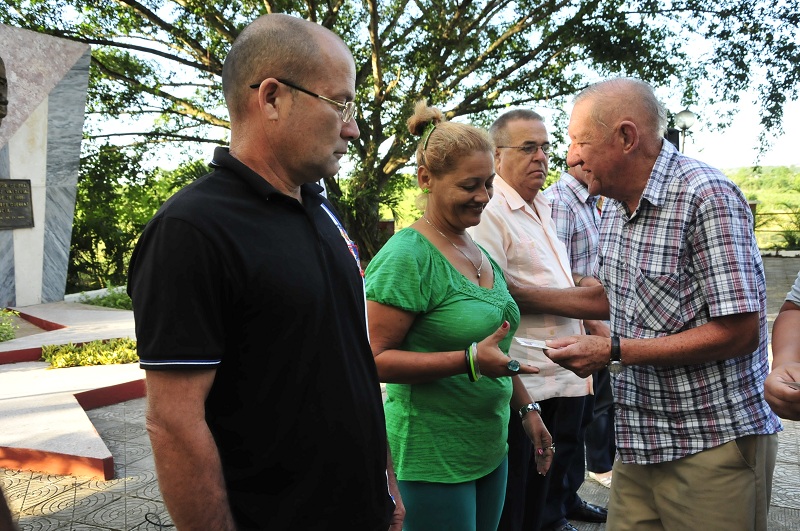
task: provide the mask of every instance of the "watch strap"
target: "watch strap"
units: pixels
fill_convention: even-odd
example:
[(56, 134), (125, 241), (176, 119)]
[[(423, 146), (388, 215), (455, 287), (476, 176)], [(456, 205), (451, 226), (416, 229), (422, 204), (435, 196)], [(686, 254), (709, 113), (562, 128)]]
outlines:
[(610, 362), (621, 362), (621, 358), (620, 339), (618, 336), (612, 336), (611, 338)]

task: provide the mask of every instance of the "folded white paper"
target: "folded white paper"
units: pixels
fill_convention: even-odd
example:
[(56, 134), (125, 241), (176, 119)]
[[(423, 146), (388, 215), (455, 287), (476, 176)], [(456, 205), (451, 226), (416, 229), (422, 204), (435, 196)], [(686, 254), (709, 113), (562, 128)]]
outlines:
[(526, 347), (539, 349), (543, 350), (548, 348), (545, 341), (531, 339), (525, 338), (515, 337), (514, 339), (521, 345)]

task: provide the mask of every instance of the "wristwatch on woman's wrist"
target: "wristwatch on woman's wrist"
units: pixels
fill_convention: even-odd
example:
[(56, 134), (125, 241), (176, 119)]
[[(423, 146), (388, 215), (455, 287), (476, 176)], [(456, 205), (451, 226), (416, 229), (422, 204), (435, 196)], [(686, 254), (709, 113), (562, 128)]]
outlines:
[(524, 418), (529, 412), (534, 411), (541, 415), (541, 408), (538, 403), (534, 402), (522, 406), (519, 410), (519, 414), (520, 418)]

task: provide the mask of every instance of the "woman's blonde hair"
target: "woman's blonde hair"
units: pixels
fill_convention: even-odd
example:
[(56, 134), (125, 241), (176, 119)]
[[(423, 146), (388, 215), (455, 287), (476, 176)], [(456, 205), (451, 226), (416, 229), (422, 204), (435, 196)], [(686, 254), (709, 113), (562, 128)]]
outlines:
[(425, 100), (420, 100), (415, 104), (414, 113), (407, 121), (408, 130), (411, 134), (422, 137), (417, 147), (416, 154), (417, 165), (425, 166), (433, 176), (438, 176), (452, 169), (463, 156), (478, 152), (486, 152), (493, 153), (494, 146), (487, 132), (483, 129), (467, 124), (446, 121), (442, 112), (438, 108), (429, 106)]

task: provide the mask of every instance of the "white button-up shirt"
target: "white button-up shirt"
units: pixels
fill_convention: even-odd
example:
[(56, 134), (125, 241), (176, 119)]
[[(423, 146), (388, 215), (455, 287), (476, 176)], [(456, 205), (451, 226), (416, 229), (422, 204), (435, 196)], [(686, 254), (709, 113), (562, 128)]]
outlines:
[[(531, 206), (497, 174), (494, 181), (494, 196), (484, 210), (480, 224), (469, 230), (476, 242), (486, 249), (500, 266), (507, 278), (513, 278), (518, 284), (558, 288), (574, 287), (565, 245), (559, 240), (553, 220), (548, 200), (540, 194), (536, 195)], [(541, 372), (533, 375), (520, 375), (533, 400), (544, 400), (549, 398), (583, 396), (591, 393), (591, 378), (583, 379), (553, 362), (538, 349), (524, 347), (513, 340), (510, 350), (511, 357), (525, 363), (538, 367)], [(578, 320), (554, 315), (523, 313), (516, 337), (540, 340), (583, 334), (582, 323)]]

